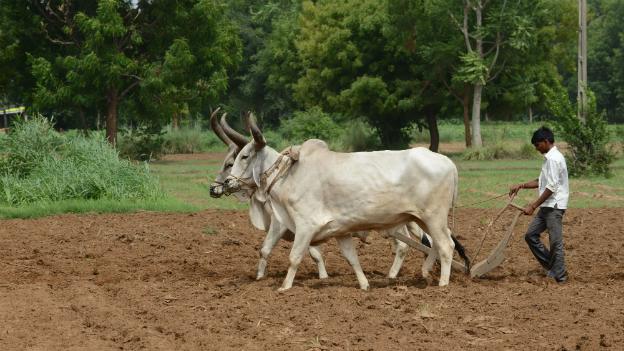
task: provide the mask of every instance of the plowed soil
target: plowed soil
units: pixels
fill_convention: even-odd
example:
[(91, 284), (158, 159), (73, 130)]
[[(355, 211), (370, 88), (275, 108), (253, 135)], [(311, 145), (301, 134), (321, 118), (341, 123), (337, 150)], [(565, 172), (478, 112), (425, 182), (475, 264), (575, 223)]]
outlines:
[[(290, 243), (283, 242), (277, 245), (268, 267), (268, 278), (257, 282), (254, 278), (263, 233), (251, 227), (246, 212), (210, 210), (192, 214), (149, 213), (93, 215), (65, 215), (34, 220), (0, 220), (0, 350), (425, 350), (571, 350), (624, 349), (624, 209), (569, 210), (564, 219), (566, 255), (570, 281), (562, 286), (544, 277), (521, 237), (530, 218), (522, 216), (504, 263), (482, 279), (471, 279), (457, 271), (452, 271), (450, 287), (441, 288), (421, 278), (422, 252), (411, 251), (397, 280), (390, 280), (385, 277), (394, 257), (390, 241), (373, 232), (366, 243), (357, 242), (361, 263), (371, 283), (370, 291), (360, 291), (355, 277), (333, 240), (323, 246), (330, 279), (319, 281), (313, 261), (307, 257), (300, 267), (293, 289), (283, 293), (276, 292), (287, 270)], [(486, 226), (497, 210), (457, 209), (456, 233), (473, 256)], [(495, 235), (488, 238), (480, 259), (491, 249), (505, 229), (505, 220), (496, 225)]]

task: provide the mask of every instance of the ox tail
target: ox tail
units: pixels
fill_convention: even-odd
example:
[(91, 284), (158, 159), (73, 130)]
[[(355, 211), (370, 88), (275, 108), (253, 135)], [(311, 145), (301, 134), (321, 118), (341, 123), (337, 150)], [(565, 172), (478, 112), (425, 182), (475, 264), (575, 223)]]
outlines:
[(454, 231), (455, 227), (455, 209), (457, 204), (459, 183), (457, 167), (454, 167), (453, 178), (454, 182), (452, 198), (452, 211), (451, 220), (452, 218), (451, 225), (452, 231)]
[[(454, 186), (452, 198), (452, 209), (451, 222), (452, 232), (454, 232), (455, 228), (455, 209), (457, 204), (459, 183), (458, 180), (458, 172), (455, 166), (453, 179), (454, 181)], [(453, 234), (450, 235), (455, 245), (455, 249), (464, 261), (465, 265), (465, 273), (470, 275), (471, 262), (467, 255), (464, 247), (457, 239)]]
[(465, 273), (468, 274), (470, 273), (471, 265), (470, 259), (468, 257), (463, 246), (454, 235), (450, 235), (455, 245), (455, 249), (463, 260), (464, 260), (465, 268)]

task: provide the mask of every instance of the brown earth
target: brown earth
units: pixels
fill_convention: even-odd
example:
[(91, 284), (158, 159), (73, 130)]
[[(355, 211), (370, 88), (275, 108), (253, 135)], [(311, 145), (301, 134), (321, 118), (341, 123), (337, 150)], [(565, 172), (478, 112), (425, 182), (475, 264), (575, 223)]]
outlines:
[[(485, 278), (472, 280), (454, 270), (449, 287), (441, 288), (426, 282), (419, 273), (423, 255), (415, 250), (409, 254), (398, 280), (392, 281), (385, 277), (393, 259), (390, 242), (373, 232), (368, 243), (358, 243), (361, 262), (371, 283), (370, 291), (360, 291), (354, 275), (333, 241), (323, 246), (330, 279), (319, 281), (312, 260), (306, 257), (299, 270), (293, 289), (283, 293), (276, 292), (285, 274), (290, 243), (280, 243), (273, 252), (266, 280), (254, 281), (258, 250), (264, 234), (250, 227), (246, 212), (208, 210), (193, 214), (150, 213), (93, 215), (66, 215), (34, 220), (0, 220), (0, 350), (440, 350), (571, 350), (624, 349), (624, 272), (623, 209), (569, 210), (564, 218), (567, 261), (571, 281), (561, 286), (543, 277), (521, 236), (529, 218), (523, 216), (508, 251), (508, 259)], [(478, 245), (485, 226), (496, 210), (458, 209), (456, 230), (472, 255)], [(486, 252), (498, 241), (494, 235), (486, 241)], [(502, 235), (504, 222), (496, 225), (496, 235)]]

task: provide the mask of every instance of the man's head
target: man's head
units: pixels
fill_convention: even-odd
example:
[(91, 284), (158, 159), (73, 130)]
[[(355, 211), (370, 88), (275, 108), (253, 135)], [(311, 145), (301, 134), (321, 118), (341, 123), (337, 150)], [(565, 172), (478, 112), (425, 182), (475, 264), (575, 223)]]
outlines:
[(554, 143), (554, 135), (551, 129), (543, 126), (534, 132), (532, 137), (531, 142), (540, 153), (544, 154), (548, 152), (552, 147)]

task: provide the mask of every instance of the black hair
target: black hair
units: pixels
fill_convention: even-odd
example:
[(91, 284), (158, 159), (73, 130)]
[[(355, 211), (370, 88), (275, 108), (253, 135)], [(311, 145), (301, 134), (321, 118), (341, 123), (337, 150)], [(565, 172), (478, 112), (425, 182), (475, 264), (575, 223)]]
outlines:
[(551, 143), (554, 143), (554, 135), (551, 129), (547, 128), (549, 127), (542, 126), (534, 132), (531, 141), (531, 143), (535, 145), (538, 142), (547, 140)]

